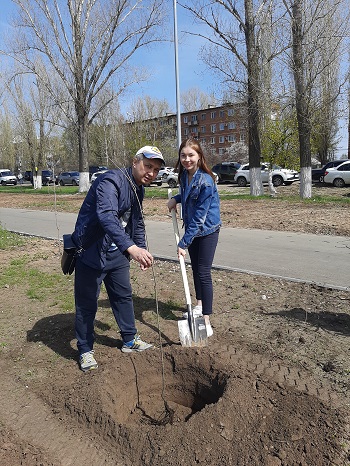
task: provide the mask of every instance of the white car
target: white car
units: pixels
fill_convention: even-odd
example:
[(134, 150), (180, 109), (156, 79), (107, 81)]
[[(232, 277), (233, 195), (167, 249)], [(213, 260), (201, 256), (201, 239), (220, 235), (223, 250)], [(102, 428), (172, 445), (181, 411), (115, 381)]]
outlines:
[(17, 185), (17, 179), (15, 175), (8, 169), (0, 169), (0, 184), (3, 185), (3, 186), (12, 184), (13, 185)]
[(167, 180), (168, 175), (174, 171), (174, 168), (172, 167), (163, 167), (159, 172), (157, 178), (159, 177), (161, 179), (165, 181)]
[[(178, 186), (178, 173), (176, 172), (172, 172), (167, 176), (166, 181), (170, 188), (174, 188)], [(217, 173), (213, 172), (213, 173), (215, 177), (215, 182), (218, 183), (219, 179)]]
[(92, 174), (90, 181), (92, 184), (98, 176), (106, 172), (107, 171), (109, 170), (100, 170), (102, 171), (98, 171)]
[[(299, 173), (294, 170), (284, 169), (274, 164), (272, 171), (272, 182), (274, 186), (281, 186), (282, 184), (289, 185), (294, 182), (299, 181)], [(234, 178), (234, 183), (237, 183), (238, 186), (243, 187), (250, 183), (249, 164), (245, 164), (240, 167), (237, 171)], [(263, 183), (268, 183), (269, 179), (269, 168), (267, 164), (261, 164), (261, 177)]]
[(338, 166), (337, 167), (329, 168), (325, 171), (324, 178), (324, 182), (328, 184), (332, 184), (336, 187), (340, 188), (346, 185), (350, 184), (350, 162), (346, 161)]

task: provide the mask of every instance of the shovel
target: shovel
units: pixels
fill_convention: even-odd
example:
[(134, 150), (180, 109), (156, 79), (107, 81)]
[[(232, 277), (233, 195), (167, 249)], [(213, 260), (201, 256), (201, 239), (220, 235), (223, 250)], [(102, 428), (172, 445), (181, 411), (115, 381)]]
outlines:
[[(192, 308), (190, 292), (187, 277), (184, 257), (180, 255), (179, 259), (181, 272), (184, 286), (188, 318), (178, 321), (178, 325), (180, 341), (182, 346), (190, 347), (194, 346), (199, 347), (206, 346), (208, 343), (208, 339), (204, 316), (194, 316)], [(179, 232), (175, 209), (172, 209), (171, 212), (175, 237), (176, 245), (179, 243)], [(168, 198), (170, 199), (172, 194), (172, 190), (168, 188)]]

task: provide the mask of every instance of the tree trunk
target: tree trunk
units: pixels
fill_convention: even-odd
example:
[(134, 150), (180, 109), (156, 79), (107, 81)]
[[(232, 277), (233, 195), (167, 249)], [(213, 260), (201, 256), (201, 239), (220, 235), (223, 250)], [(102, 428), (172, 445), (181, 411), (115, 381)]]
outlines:
[[(245, 34), (247, 54), (248, 106), (248, 138), (249, 160), (250, 169), (255, 168), (260, 168), (261, 162), (261, 155), (259, 129), (259, 106), (258, 102), (259, 82), (258, 51), (255, 41), (255, 24), (253, 10), (253, 4), (252, 0), (245, 0)], [(263, 195), (263, 187), (261, 179), (260, 169), (253, 174), (257, 176), (251, 176), (250, 191), (251, 195), (256, 196)]]
[(292, 5), (292, 26), (293, 48), (293, 69), (296, 97), (296, 108), (298, 127), (301, 173), (300, 184), (300, 196), (303, 198), (311, 198), (311, 146), (310, 142), (311, 132), (308, 103), (307, 98), (305, 80), (306, 67), (303, 54), (303, 33), (302, 0), (296, 0)]

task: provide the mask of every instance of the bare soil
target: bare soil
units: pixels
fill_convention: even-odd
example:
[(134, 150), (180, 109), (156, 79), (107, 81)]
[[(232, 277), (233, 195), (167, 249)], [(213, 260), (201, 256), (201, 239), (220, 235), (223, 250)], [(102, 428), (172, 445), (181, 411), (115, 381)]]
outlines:
[[(79, 370), (74, 332), (74, 306), (72, 300), (61, 303), (53, 290), (65, 288), (68, 297), (73, 295), (73, 277), (63, 276), (60, 270), (60, 246), (57, 242), (25, 237), (25, 244), (11, 251), (0, 250), (1, 269), (0, 346), (0, 465), (61, 466), (65, 465), (162, 466), (192, 465), (303, 466), (350, 465), (349, 395), (350, 391), (350, 293), (311, 285), (218, 270), (213, 271), (215, 310), (211, 320), (215, 334), (204, 348), (183, 348), (179, 342), (177, 322), (181, 317), (185, 299), (178, 264), (157, 260), (152, 270), (143, 273), (132, 263), (132, 278), (137, 325), (142, 338), (154, 344), (154, 349), (138, 354), (124, 354), (120, 352), (121, 339), (104, 290), (101, 295), (96, 320), (95, 356), (99, 364), (98, 370), (84, 374)], [(221, 206), (224, 226), (296, 231), (346, 236), (350, 234), (349, 206), (341, 203), (337, 206), (277, 200), (223, 201)], [(0, 192), (0, 207), (44, 208), (33, 204), (33, 196), (9, 195)], [(170, 221), (163, 201), (152, 199), (143, 203), (147, 218)], [(49, 290), (41, 290), (29, 285), (42, 273), (53, 278)], [(72, 196), (69, 203), (73, 212), (81, 205), (82, 196)], [(23, 279), (14, 279), (10, 267), (23, 267)], [(349, 194), (345, 189), (341, 191), (344, 198)], [(238, 189), (226, 186), (219, 189)]]

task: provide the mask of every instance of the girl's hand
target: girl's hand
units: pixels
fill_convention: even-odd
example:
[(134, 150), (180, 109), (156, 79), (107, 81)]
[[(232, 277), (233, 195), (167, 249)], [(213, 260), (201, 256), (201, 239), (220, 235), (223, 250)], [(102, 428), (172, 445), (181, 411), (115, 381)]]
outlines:
[(186, 255), (186, 250), (182, 249), (183, 248), (178, 247), (178, 256), (180, 259), (181, 255), (184, 259)]
[(173, 198), (172, 198), (170, 199), (169, 200), (167, 204), (169, 212), (173, 209), (175, 209), (176, 212), (176, 200)]

